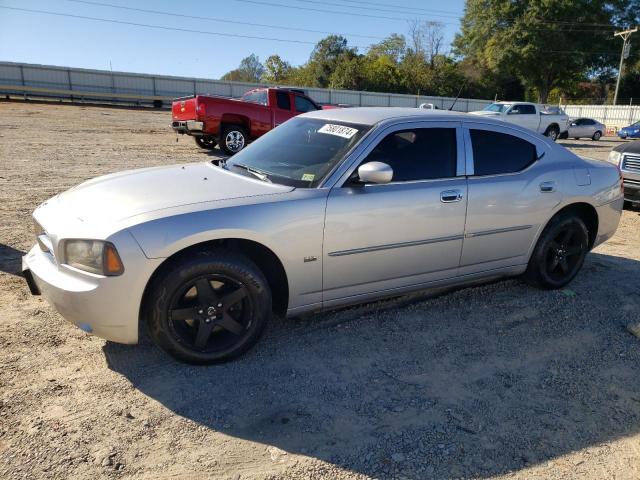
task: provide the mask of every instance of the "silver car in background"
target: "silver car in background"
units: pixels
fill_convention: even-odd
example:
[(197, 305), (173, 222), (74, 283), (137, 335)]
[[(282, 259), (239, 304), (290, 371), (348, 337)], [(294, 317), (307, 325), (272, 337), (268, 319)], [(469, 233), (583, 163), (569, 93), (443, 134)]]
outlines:
[(619, 169), (608, 163), (582, 159), (533, 131), (497, 120), (451, 112), (403, 108), (354, 108), (317, 111), (289, 120), (219, 166), (210, 162), (135, 170), (93, 179), (54, 197), (34, 210), (37, 243), (23, 259), (23, 271), (33, 293), (42, 293), (64, 317), (86, 331), (116, 342), (137, 343), (141, 323), (159, 346), (180, 360), (196, 363), (214, 363), (239, 355), (255, 343), (272, 314), (294, 315), (368, 301), (437, 286), (453, 285), (516, 274), (542, 288), (559, 288), (571, 281), (580, 269), (588, 251), (612, 236), (618, 225), (623, 201)]
[(579, 138), (589, 138), (595, 141), (599, 141), (606, 131), (606, 126), (603, 124), (593, 119), (587, 118), (578, 118), (570, 120), (567, 138), (581, 139)]

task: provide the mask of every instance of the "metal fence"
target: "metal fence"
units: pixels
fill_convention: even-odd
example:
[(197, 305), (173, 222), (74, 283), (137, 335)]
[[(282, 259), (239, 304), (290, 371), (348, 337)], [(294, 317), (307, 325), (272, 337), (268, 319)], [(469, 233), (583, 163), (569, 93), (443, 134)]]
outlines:
[[(165, 106), (174, 98), (200, 94), (208, 94), (229, 97), (238, 97), (249, 90), (266, 84), (221, 81), (205, 79), (105, 71), (8, 62), (0, 62), (0, 95), (48, 96), (59, 98), (67, 98), (144, 104), (161, 103)], [(311, 88), (304, 88), (308, 95), (317, 102), (323, 104), (343, 104), (355, 106), (383, 106), (416, 107), (422, 103), (431, 103), (439, 108), (448, 109), (454, 102), (454, 98), (394, 94), (370, 92)], [(490, 100), (458, 99), (452, 110), (464, 112), (483, 109)]]
[[(106, 71), (9, 62), (0, 62), (0, 95), (20, 95), (26, 97), (45, 97), (116, 102), (161, 106), (168, 106), (173, 98), (201, 94), (208, 94), (229, 97), (239, 97), (247, 91), (266, 84), (235, 82), (206, 79)], [(313, 88), (304, 88), (308, 95), (317, 102), (323, 104), (342, 104), (354, 106), (383, 106), (416, 107), (422, 103), (431, 103), (442, 109), (449, 109), (456, 99), (449, 97), (438, 97)], [(565, 110), (571, 117), (590, 117), (604, 123), (613, 131), (636, 121), (640, 120), (640, 106), (566, 105)], [(453, 110), (463, 112), (480, 110), (489, 104), (490, 100), (460, 98), (455, 103)]]

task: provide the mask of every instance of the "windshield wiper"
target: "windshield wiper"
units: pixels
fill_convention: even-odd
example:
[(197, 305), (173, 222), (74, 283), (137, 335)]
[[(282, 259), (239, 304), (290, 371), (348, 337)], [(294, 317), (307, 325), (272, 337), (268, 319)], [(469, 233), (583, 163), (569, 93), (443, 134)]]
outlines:
[(252, 174), (252, 175), (261, 180), (270, 183), (272, 183), (267, 174), (265, 174), (265, 173), (242, 164), (233, 164), (232, 166), (241, 168)]

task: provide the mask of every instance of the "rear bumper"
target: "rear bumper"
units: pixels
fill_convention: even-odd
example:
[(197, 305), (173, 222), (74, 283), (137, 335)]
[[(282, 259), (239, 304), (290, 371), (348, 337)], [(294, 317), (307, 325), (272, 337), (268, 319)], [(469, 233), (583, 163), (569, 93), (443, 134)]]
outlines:
[(172, 126), (173, 130), (180, 134), (197, 135), (203, 135), (204, 123), (205, 122), (190, 120), (186, 121), (173, 121)]
[(613, 237), (618, 227), (620, 220), (624, 201), (622, 195), (616, 199), (603, 205), (596, 207), (598, 218), (598, 232), (593, 247), (595, 247)]

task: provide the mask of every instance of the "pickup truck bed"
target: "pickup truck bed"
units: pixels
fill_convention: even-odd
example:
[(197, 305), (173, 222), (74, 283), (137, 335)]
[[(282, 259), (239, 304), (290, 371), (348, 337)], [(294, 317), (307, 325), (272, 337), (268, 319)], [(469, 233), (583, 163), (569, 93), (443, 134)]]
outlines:
[(178, 133), (194, 136), (197, 144), (203, 148), (213, 148), (218, 144), (225, 153), (231, 155), (239, 151), (250, 142), (292, 117), (304, 112), (321, 109), (318, 105), (300, 91), (280, 88), (263, 88), (249, 91), (239, 99), (232, 99), (224, 97), (203, 95), (176, 99), (172, 105), (172, 128)]

